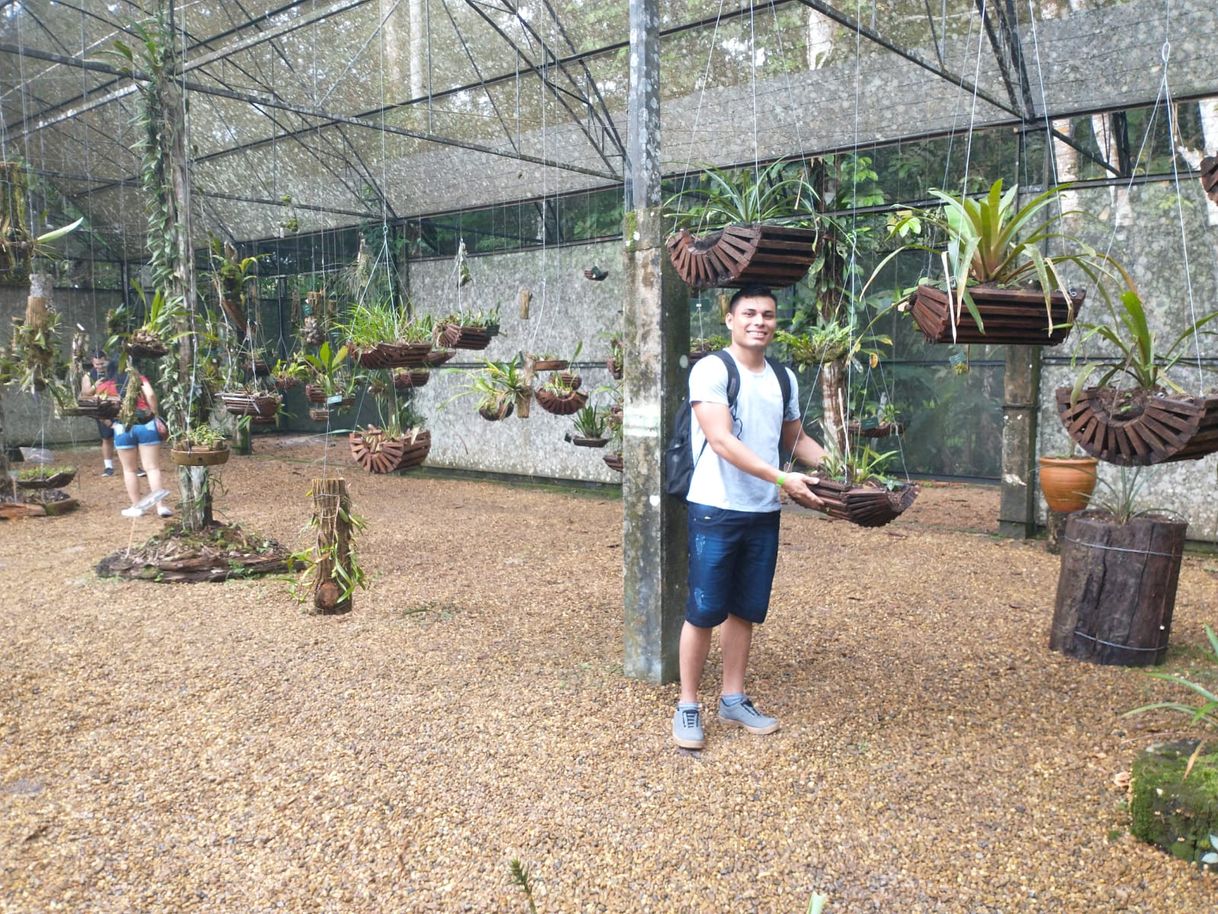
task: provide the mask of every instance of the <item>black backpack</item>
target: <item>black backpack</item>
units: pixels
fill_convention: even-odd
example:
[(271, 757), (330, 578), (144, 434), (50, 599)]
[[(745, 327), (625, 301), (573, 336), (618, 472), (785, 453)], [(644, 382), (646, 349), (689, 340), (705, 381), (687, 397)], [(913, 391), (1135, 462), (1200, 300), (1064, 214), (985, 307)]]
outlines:
[[(665, 471), (664, 488), (667, 493), (684, 499), (688, 494), (695, 466), (706, 446), (705, 439), (697, 457), (693, 455), (691, 437), (691, 423), (692, 411), (687, 390), (675, 417), (673, 431), (665, 450)], [(735, 418), (735, 407), (740, 385), (740, 375), (734, 359), (726, 350), (719, 350), (710, 354), (721, 359), (726, 367), (728, 376), (727, 395), (729, 409)], [(767, 356), (766, 360), (774, 371), (782, 391), (783, 409), (782, 416), (786, 415), (792, 395), (790, 378), (785, 367), (775, 359)]]

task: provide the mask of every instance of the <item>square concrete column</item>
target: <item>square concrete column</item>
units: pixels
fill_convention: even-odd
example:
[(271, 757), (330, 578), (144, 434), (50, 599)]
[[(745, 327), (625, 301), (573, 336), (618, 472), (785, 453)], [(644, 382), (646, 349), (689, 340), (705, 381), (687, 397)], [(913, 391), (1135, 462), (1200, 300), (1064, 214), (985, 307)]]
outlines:
[(1036, 478), (1037, 425), (1040, 369), (1040, 349), (1032, 346), (1008, 346), (1004, 377), (1001, 488), (999, 519), (999, 532), (1003, 535), (1020, 539), (1034, 535), (1036, 528), (1036, 501), (1038, 489)]

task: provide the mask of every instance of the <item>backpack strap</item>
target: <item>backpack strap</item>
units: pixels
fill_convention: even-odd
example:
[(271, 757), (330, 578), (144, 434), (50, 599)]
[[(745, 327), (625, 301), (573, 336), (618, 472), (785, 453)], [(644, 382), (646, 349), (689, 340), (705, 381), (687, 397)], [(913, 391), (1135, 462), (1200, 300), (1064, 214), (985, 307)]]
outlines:
[(783, 407), (782, 416), (785, 423), (785, 415), (790, 406), (792, 397), (791, 379), (786, 366), (773, 357), (766, 356), (766, 360), (774, 371), (779, 384), (782, 395)]
[(740, 386), (740, 378), (739, 371), (734, 359), (726, 349), (714, 351), (713, 355), (717, 356), (725, 365), (728, 377), (726, 392), (729, 409), (734, 417), (736, 404)]

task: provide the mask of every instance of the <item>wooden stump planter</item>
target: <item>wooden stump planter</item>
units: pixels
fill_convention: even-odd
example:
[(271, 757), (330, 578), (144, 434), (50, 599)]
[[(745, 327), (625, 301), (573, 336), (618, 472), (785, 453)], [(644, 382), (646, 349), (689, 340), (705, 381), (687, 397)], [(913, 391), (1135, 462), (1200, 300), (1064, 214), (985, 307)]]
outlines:
[(542, 386), (534, 394), (539, 405), (546, 411), (555, 415), (571, 415), (577, 412), (587, 404), (588, 397), (586, 393), (574, 390), (567, 394), (558, 394)]
[(282, 395), (266, 393), (222, 392), (217, 395), (230, 415), (241, 416), (249, 416), (259, 419), (273, 420), (282, 402)]
[(426, 385), (430, 378), (430, 370), (426, 368), (416, 368), (396, 371), (393, 376), (393, 383), (396, 390), (405, 390), (419, 388)]
[(845, 520), (862, 527), (876, 527), (888, 524), (912, 505), (918, 494), (918, 486), (909, 484), (891, 490), (875, 484), (849, 485), (833, 480), (822, 478), (818, 483), (809, 487), (824, 503), (822, 511), (832, 517)]
[(1056, 390), (1059, 416), (1071, 438), (1087, 453), (1104, 461), (1123, 466), (1147, 465), (1200, 458), (1218, 450), (1218, 394), (1196, 397), (1170, 395), (1162, 391), (1092, 388), (1081, 391), (1077, 400), (1071, 404), (1072, 389), (1063, 387)]
[(388, 369), (414, 367), (427, 364), (427, 358), (432, 349), (431, 342), (412, 343), (390, 342), (380, 342), (371, 347), (361, 349), (349, 343), (349, 350), (354, 360), (363, 367), (371, 369)]
[(421, 430), (410, 436), (390, 437), (383, 430), (373, 426), (369, 426), (363, 430), (350, 432), (349, 442), (353, 459), (366, 470), (372, 473), (382, 474), (415, 468), (423, 463), (431, 447), (431, 436), (429, 431)]
[(1039, 476), (1041, 491), (1051, 512), (1066, 514), (1085, 509), (1097, 482), (1097, 460), (1093, 457), (1067, 458), (1044, 456), (1039, 458)]
[[(936, 343), (1012, 344), (1042, 346), (1058, 345), (1069, 335), (1085, 297), (1085, 290), (1072, 290), (1069, 304), (1061, 292), (1054, 292), (1050, 298), (1053, 329), (1050, 333), (1043, 293), (1037, 289), (1011, 289), (980, 285), (970, 287), (969, 292), (984, 322), (985, 332), (981, 332), (966, 306), (957, 301), (960, 313), (953, 316), (951, 300), (946, 291), (924, 283), (906, 300), (912, 315), (927, 342)], [(951, 326), (957, 317), (954, 338)]]
[(443, 326), (438, 335), (439, 342), (450, 349), (482, 350), (488, 347), (492, 338), (498, 335), (499, 331), (498, 325), (492, 325), (485, 327), (471, 326), (448, 323)]
[(668, 238), (666, 244), (671, 261), (680, 277), (694, 289), (717, 287), (739, 288), (756, 283), (771, 288), (783, 288), (799, 282), (806, 274), (815, 258), (814, 244), (817, 236), (816, 230), (756, 224), (752, 225), (733, 225), (701, 237), (695, 236), (687, 229), (682, 229)]
[(220, 448), (187, 447), (173, 447), (170, 451), (170, 459), (173, 464), (179, 466), (218, 466), (227, 462), (231, 453), (227, 446)]
[(1137, 516), (1122, 526), (1099, 512), (1085, 511), (1070, 515), (1062, 542), (1062, 560), (1049, 643), (1050, 648), (1077, 659), (1104, 664), (1143, 666), (1161, 663), (1166, 656), (1187, 523), (1161, 517)]

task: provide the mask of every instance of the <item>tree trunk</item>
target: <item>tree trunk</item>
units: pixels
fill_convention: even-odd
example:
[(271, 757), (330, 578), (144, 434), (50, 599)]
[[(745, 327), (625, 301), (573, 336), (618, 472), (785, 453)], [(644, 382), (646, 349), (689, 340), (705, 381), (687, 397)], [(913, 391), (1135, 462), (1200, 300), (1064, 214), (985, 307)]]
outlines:
[(315, 574), (313, 588), (313, 609), (316, 614), (336, 614), (350, 611), (354, 606), (350, 595), (343, 598), (345, 586), (336, 574), (336, 568), (350, 571), (351, 544), (350, 503), (345, 480), (339, 478), (313, 479), (311, 486), (314, 503), (314, 518), (317, 530)]
[(178, 470), (180, 495), (179, 516), (182, 527), (187, 530), (199, 531), (213, 523), (212, 508), (212, 500), (208, 468), (204, 466), (180, 466)]
[(1070, 515), (1062, 543), (1062, 561), (1049, 647), (1075, 658), (1105, 664), (1143, 666), (1161, 663), (1166, 656), (1187, 523), (1152, 517), (1137, 517), (1122, 526), (1089, 511)]
[(845, 360), (834, 360), (823, 363), (821, 372), (823, 417), (822, 423), (826, 439), (832, 438), (836, 444), (838, 453), (843, 455), (847, 453), (847, 376)]

